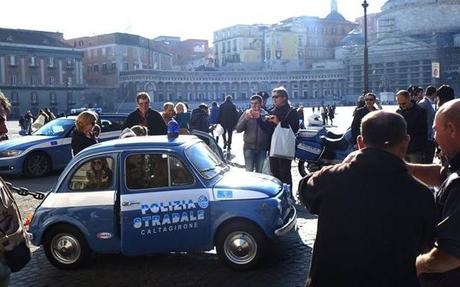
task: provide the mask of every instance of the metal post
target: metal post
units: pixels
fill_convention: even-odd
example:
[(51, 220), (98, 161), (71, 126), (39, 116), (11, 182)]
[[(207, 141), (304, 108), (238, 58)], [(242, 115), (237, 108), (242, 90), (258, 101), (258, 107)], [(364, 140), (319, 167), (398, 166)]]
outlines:
[(367, 33), (367, 9), (369, 5), (366, 0), (363, 1), (362, 6), (364, 9), (364, 44), (365, 42), (364, 51), (364, 91), (365, 93), (369, 92), (368, 73), (368, 52)]

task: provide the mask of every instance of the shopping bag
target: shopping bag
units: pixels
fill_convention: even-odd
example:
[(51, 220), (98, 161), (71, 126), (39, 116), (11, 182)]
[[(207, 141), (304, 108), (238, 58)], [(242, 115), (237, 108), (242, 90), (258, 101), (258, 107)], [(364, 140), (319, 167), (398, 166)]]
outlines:
[(219, 136), (223, 135), (224, 131), (224, 128), (219, 124), (218, 123), (215, 127), (214, 131), (214, 135), (215, 137), (219, 137)]
[(274, 131), (271, 141), (270, 156), (273, 157), (289, 159), (294, 159), (295, 155), (295, 148), (296, 138), (294, 133), (290, 127), (284, 129), (279, 122)]

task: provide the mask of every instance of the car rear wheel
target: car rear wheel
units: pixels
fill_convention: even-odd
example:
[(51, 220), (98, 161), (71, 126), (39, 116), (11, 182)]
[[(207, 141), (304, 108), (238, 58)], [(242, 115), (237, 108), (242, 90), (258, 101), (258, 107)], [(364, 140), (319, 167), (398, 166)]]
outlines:
[(238, 221), (226, 225), (218, 232), (216, 243), (216, 247), (219, 258), (224, 264), (233, 269), (239, 271), (255, 268), (260, 262), (264, 255), (266, 250), (267, 240), (265, 235), (256, 225), (243, 221)]
[(39, 177), (47, 175), (51, 170), (51, 161), (48, 155), (42, 152), (34, 152), (27, 156), (24, 162), (24, 172), (26, 176), (31, 177)]
[(52, 265), (60, 269), (68, 270), (71, 269), (76, 269), (87, 264), (91, 256), (91, 251), (83, 235), (76, 229), (70, 226), (63, 225), (54, 228), (45, 235), (44, 242), (44, 247), (46, 256)]
[(299, 160), (298, 166), (298, 170), (301, 176), (304, 177), (308, 175), (313, 172), (320, 170), (320, 169), (324, 166), (320, 164), (310, 163), (306, 162), (302, 160)]

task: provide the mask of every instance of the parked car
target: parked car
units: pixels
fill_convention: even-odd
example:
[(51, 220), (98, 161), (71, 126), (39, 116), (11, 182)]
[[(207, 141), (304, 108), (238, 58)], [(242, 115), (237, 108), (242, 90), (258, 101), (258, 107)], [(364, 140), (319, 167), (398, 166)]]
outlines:
[[(76, 116), (68, 116), (59, 118), (51, 121), (36, 131), (31, 135), (0, 142), (0, 174), (19, 175), (23, 174), (30, 177), (38, 177), (46, 175), (52, 170), (62, 170), (72, 158), (71, 147), (71, 134), (75, 126), (75, 122)], [(117, 138), (122, 131), (127, 114), (100, 114), (98, 122), (101, 127), (100, 141)]]
[[(218, 256), (227, 266), (237, 270), (245, 270), (257, 266), (268, 250), (269, 243), (288, 233), (296, 225), (296, 213), (289, 186), (268, 175), (231, 170), (202, 140), (193, 135), (181, 136), (172, 140), (165, 136), (134, 137), (109, 141), (91, 146), (80, 153), (71, 161), (62, 173), (57, 183), (34, 213), (29, 229), (34, 245), (43, 245), (48, 260), (56, 267), (62, 269), (74, 269), (88, 263), (92, 253), (118, 253), (131, 256), (170, 252), (207, 251), (216, 247)], [(99, 174), (101, 178), (94, 180), (95, 174)]]

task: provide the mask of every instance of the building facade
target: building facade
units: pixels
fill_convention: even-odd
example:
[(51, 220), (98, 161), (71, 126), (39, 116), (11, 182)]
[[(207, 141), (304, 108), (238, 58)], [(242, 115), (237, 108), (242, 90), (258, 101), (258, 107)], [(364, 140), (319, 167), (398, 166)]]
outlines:
[[(430, 85), (438, 86), (445, 83), (451, 85), (456, 91), (460, 90), (460, 19), (456, 16), (460, 9), (460, 0), (443, 0), (434, 1), (424, 0), (390, 0), (383, 7), (377, 19), (378, 23), (377, 38), (369, 40), (369, 89), (377, 93), (384, 92), (394, 92), (400, 89), (405, 89), (412, 84), (423, 87)], [(346, 94), (353, 95), (359, 95), (362, 91), (364, 85), (363, 58), (363, 40), (355, 35), (349, 35), (337, 50), (338, 59), (343, 61), (347, 65), (349, 89)], [(433, 63), (440, 63), (439, 78), (434, 77), (432, 70)]]
[(83, 73), (83, 53), (75, 49), (65, 42), (61, 33), (25, 30), (5, 29), (0, 29), (0, 89), (10, 100), (12, 104), (12, 117), (17, 117), (30, 110), (36, 115), (41, 108), (48, 107), (55, 113), (60, 113), (68, 111), (80, 101), (85, 84)]
[(308, 71), (274, 72), (193, 72), (143, 71), (121, 72), (120, 77), (121, 89), (123, 94), (127, 95), (126, 103), (134, 108), (134, 100), (137, 93), (141, 91), (146, 91), (151, 95), (154, 106), (159, 107), (166, 101), (184, 101), (194, 103), (213, 101), (223, 101), (225, 95), (232, 95), (236, 102), (246, 104), (251, 96), (259, 91), (270, 91), (276, 87), (283, 86), (287, 88), (292, 102), (314, 105), (325, 103), (332, 103), (340, 101), (346, 88), (347, 73), (345, 69), (341, 70), (312, 69)]
[(237, 25), (216, 31), (214, 35), (214, 53), (215, 67), (220, 70), (239, 71), (272, 70), (282, 71), (303, 70), (311, 68), (314, 62), (334, 59), (334, 49), (348, 33), (357, 25), (348, 21), (338, 12), (336, 0), (331, 0), (331, 12), (324, 18), (308, 16), (295, 17), (284, 20), (276, 24), (268, 25), (263, 24), (249, 25)]
[(120, 94), (119, 83), (119, 76), (120, 72), (142, 70), (146, 69), (151, 70), (172, 70), (172, 55), (161, 49), (161, 45), (149, 39), (136, 35), (121, 33), (112, 33), (97, 36), (76, 38), (67, 40), (67, 43), (71, 45), (79, 51), (83, 52), (84, 77), (87, 87), (84, 92), (84, 100), (81, 104), (101, 107), (105, 110), (114, 110), (116, 106), (115, 102), (120, 101), (124, 96)]

